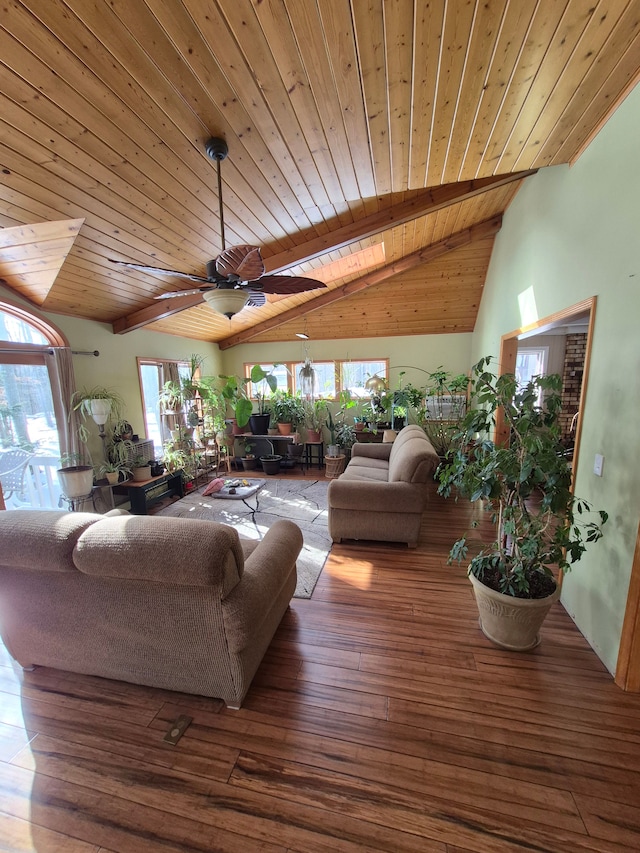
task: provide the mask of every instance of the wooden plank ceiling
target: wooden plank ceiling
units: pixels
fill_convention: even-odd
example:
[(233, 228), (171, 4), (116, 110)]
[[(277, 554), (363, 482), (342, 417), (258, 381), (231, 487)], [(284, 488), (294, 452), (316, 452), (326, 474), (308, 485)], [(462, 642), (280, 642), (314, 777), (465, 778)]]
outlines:
[[(54, 249), (62, 267), (53, 281), (39, 281), (38, 241), (18, 280), (0, 259), (0, 279), (45, 310), (111, 323), (117, 333), (140, 327), (222, 343), (291, 339), (304, 317), (314, 339), (472, 330), (499, 218), (529, 171), (573, 161), (638, 78), (640, 62), (640, 0), (496, 0), (490, 3), (446, 0), (112, 0), (108, 3), (79, 0), (6, 0), (0, 22), (0, 226), (14, 229), (84, 219), (73, 245)], [(190, 288), (185, 280), (153, 276), (113, 265), (109, 258), (204, 275), (205, 262), (221, 251), (216, 165), (205, 155), (204, 144), (212, 135), (225, 138), (230, 156), (221, 164), (226, 244), (260, 245), (267, 270), (309, 275), (324, 280), (329, 290), (268, 299), (262, 308), (246, 308), (230, 321), (206, 307), (199, 296), (153, 301), (159, 293)]]

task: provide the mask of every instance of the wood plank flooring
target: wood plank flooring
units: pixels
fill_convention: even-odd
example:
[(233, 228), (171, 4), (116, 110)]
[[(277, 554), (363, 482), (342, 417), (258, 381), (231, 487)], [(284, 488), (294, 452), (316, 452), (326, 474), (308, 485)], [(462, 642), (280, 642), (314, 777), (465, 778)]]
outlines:
[[(44, 669), (22, 674), (5, 652), (0, 661), (0, 850), (24, 853), (191, 853), (209, 851), (277, 853), (353, 853), (372, 850), (399, 853), (512, 853), (519, 851), (620, 853), (640, 850), (640, 696), (621, 692), (559, 604), (546, 621), (540, 648), (525, 654), (506, 653), (492, 646), (479, 631), (475, 606), (464, 569), (445, 565), (449, 543), (465, 527), (467, 506), (433, 496), (424, 517), (419, 548), (356, 542), (334, 547), (311, 600), (293, 600), (241, 710), (229, 711), (218, 701)], [(180, 713), (194, 718), (177, 747), (162, 742), (165, 732)]]

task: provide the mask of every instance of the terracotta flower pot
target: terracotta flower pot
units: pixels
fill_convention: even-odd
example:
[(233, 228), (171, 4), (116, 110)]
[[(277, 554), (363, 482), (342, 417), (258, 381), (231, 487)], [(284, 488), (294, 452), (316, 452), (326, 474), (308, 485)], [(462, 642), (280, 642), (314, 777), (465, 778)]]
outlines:
[(500, 593), (484, 585), (474, 575), (468, 575), (473, 587), (480, 616), (480, 627), (485, 636), (495, 644), (502, 648), (514, 651), (527, 651), (536, 647), (540, 641), (540, 628), (550, 608), (561, 597), (559, 587), (550, 595), (541, 599), (522, 599)]

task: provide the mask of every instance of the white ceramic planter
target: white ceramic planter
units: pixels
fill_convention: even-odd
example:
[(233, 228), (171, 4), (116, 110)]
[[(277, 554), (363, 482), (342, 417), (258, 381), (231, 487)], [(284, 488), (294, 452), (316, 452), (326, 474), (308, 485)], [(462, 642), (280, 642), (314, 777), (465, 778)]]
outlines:
[(111, 401), (106, 399), (91, 399), (90, 404), (92, 417), (96, 424), (100, 425), (104, 425), (108, 419), (111, 409)]
[(58, 469), (57, 474), (61, 489), (63, 493), (68, 499), (73, 500), (91, 495), (93, 486), (94, 473), (92, 466), (72, 466), (67, 468)]

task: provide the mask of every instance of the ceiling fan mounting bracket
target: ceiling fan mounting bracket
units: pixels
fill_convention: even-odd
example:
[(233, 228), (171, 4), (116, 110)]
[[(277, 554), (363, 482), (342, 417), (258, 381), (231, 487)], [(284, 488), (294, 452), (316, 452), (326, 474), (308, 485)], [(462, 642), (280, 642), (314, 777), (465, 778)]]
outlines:
[(213, 160), (218, 161), (224, 160), (227, 156), (228, 152), (228, 145), (224, 139), (216, 137), (212, 137), (205, 143), (205, 150), (208, 157)]

